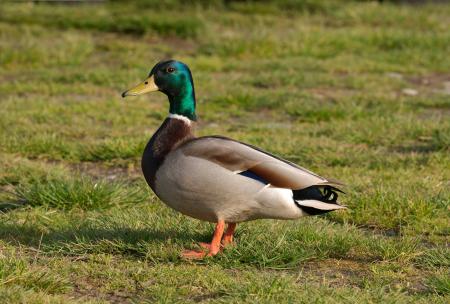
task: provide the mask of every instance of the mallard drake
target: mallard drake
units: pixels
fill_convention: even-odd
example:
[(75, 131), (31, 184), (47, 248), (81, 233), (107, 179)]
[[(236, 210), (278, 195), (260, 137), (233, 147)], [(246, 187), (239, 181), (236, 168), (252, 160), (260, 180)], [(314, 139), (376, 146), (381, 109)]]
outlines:
[(176, 210), (188, 216), (217, 224), (210, 244), (201, 243), (202, 250), (186, 250), (182, 255), (187, 258), (201, 258), (215, 255), (224, 247), (233, 242), (233, 236), (237, 223), (258, 219), (296, 219), (303, 216), (323, 214), (331, 211), (346, 208), (337, 203), (339, 182), (324, 178), (291, 162), (278, 157), (254, 146), (222, 136), (214, 136), (194, 137), (193, 130), (196, 119), (196, 103), (193, 79), (190, 70), (186, 64), (173, 60), (158, 62), (150, 72), (148, 78), (133, 88), (122, 93), (122, 97), (141, 95), (149, 92), (160, 91), (167, 95), (169, 102), (169, 114), (145, 147), (141, 163), (144, 176), (148, 184), (161, 201)]

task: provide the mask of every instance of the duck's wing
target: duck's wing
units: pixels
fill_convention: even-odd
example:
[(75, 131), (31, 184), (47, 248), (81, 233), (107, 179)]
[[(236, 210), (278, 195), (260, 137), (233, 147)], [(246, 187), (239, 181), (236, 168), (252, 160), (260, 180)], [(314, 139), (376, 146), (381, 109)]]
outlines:
[(299, 190), (308, 188), (312, 186), (331, 186), (334, 188), (343, 184), (335, 180), (327, 179), (316, 174), (291, 162), (280, 158), (258, 148), (241, 142), (224, 137), (216, 136), (207, 136), (194, 139), (183, 144), (179, 148), (183, 155), (201, 158), (210, 161), (223, 167), (237, 174), (242, 174), (255, 179), (259, 179), (275, 187), (285, 188), (295, 190)]

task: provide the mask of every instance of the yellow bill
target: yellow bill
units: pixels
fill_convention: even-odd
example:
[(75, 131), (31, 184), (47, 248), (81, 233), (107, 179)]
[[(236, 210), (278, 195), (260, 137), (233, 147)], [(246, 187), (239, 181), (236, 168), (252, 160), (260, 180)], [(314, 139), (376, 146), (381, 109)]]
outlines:
[(122, 97), (131, 96), (136, 96), (151, 92), (158, 91), (159, 89), (157, 85), (155, 83), (153, 75), (152, 75), (141, 83), (134, 87), (122, 93)]

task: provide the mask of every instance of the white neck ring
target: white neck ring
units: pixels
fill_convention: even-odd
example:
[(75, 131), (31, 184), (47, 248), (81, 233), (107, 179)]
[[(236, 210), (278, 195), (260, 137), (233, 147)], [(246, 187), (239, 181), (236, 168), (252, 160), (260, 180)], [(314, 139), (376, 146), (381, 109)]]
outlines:
[(191, 120), (185, 116), (177, 114), (169, 113), (168, 118), (177, 119), (182, 121), (189, 125), (191, 124)]

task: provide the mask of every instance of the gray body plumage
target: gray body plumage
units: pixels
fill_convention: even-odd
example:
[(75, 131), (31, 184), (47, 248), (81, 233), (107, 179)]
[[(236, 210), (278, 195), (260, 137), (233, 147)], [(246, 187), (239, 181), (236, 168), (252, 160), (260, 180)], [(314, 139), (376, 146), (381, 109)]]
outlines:
[[(346, 208), (335, 203), (327, 203), (316, 200), (307, 199), (302, 201), (294, 200), (294, 190), (302, 189), (314, 186), (325, 186), (333, 183), (305, 169), (251, 146), (224, 137), (200, 137), (174, 143), (169, 151), (156, 169), (143, 161), (143, 169), (147, 180), (153, 180), (149, 184), (157, 195), (165, 204), (186, 215), (202, 220), (213, 222), (220, 220), (227, 222), (240, 222), (262, 218), (285, 219), (295, 219), (308, 214), (301, 207), (302, 203), (308, 208), (314, 208), (327, 211)], [(240, 174), (249, 170), (261, 179), (257, 179)], [(157, 140), (158, 132), (150, 142)], [(154, 174), (152, 178), (147, 178), (150, 174)], [(169, 129), (171, 124), (166, 123)], [(152, 169), (156, 171), (150, 173)]]
[(213, 222), (223, 219), (227, 222), (239, 222), (261, 218), (270, 218), (293, 219), (302, 216), (302, 211), (295, 204), (290, 190), (265, 185), (255, 180), (233, 172), (208, 160), (191, 156), (186, 156), (181, 150), (170, 153), (156, 175), (155, 191), (162, 201), (179, 212), (198, 219)]

